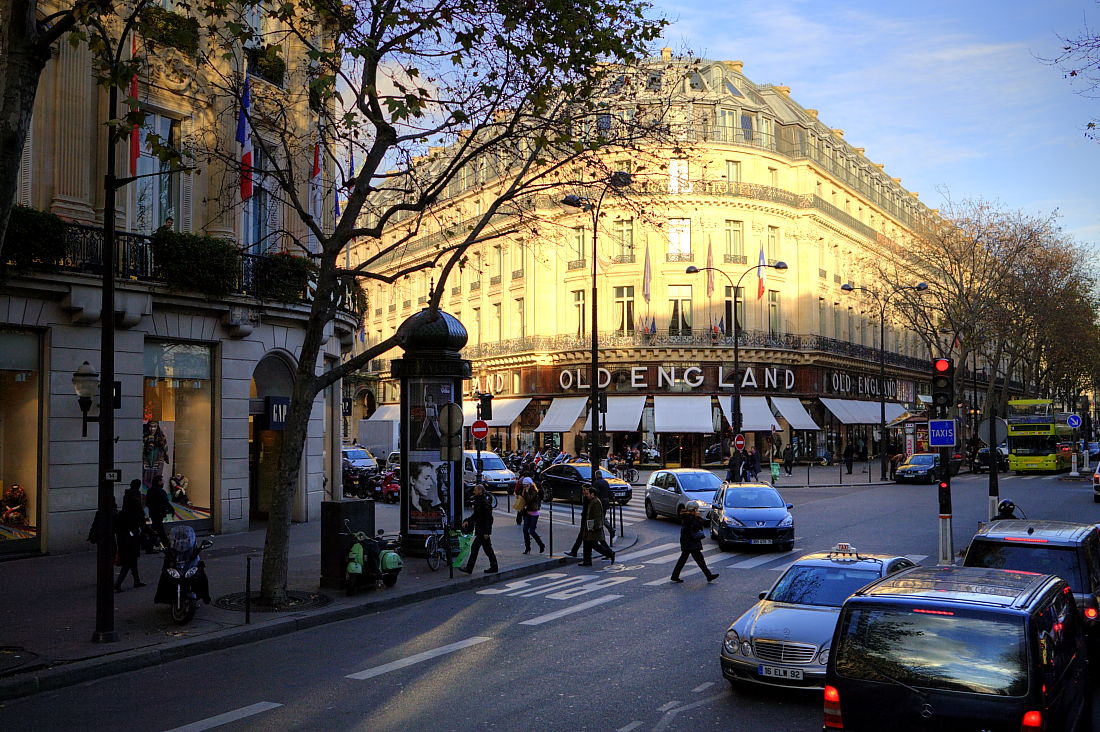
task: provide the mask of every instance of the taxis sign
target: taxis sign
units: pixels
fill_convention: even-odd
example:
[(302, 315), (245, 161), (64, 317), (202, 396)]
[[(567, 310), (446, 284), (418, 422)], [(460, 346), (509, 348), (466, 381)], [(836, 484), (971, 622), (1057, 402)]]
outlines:
[(954, 447), (957, 445), (956, 434), (956, 423), (954, 419), (948, 420), (929, 420), (929, 447)]

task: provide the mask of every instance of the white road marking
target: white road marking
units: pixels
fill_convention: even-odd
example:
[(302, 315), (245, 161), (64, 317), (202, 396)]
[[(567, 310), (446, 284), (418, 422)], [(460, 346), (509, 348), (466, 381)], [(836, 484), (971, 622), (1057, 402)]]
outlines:
[(714, 685), (714, 682), (706, 682), (691, 690), (694, 693), (699, 693), (705, 690)]
[(357, 680), (363, 680), (377, 676), (460, 650), (491, 640), (491, 637), (472, 637), (461, 641), (420, 653), (386, 664), (352, 674), (345, 677)]
[(282, 704), (270, 702), (261, 702), (202, 720), (167, 731), (170, 732), (200, 732), (211, 729), (273, 709), (283, 706)]
[(783, 558), (784, 554), (762, 554), (727, 566), (728, 568), (747, 569), (762, 565), (775, 560)]
[(918, 565), (923, 560), (928, 558), (928, 555), (904, 555), (906, 559), (908, 559)]
[(657, 708), (657, 712), (665, 712), (677, 706), (680, 702), (677, 700), (673, 700)]
[[(674, 562), (680, 557), (680, 551), (668, 555), (647, 561), (646, 564), (665, 564)], [(704, 547), (702, 551), (704, 555), (712, 554), (721, 550), (715, 545)]]
[(653, 732), (660, 732), (669, 726), (673, 721), (678, 713), (702, 706), (727, 697), (728, 692), (725, 693), (715, 695), (697, 701), (678, 708), (672, 709), (666, 712), (658, 724), (654, 726)]
[(621, 595), (613, 594), (615, 595), (608, 595), (583, 603), (544, 615), (522, 621), (518, 624), (527, 625), (538, 625), (558, 619), (565, 616), (586, 610), (590, 608), (624, 597)]
[(630, 732), (638, 727), (642, 726), (643, 722), (639, 721), (634, 721), (616, 730), (616, 732)]
[(801, 556), (805, 556), (805, 552), (795, 559), (787, 562), (779, 566), (771, 568), (771, 571), (784, 571), (791, 566), (796, 563)]
[(632, 561), (639, 558), (663, 552), (671, 549), (675, 549), (679, 547), (679, 543), (669, 543), (633, 552), (617, 555), (618, 562), (625, 562)]

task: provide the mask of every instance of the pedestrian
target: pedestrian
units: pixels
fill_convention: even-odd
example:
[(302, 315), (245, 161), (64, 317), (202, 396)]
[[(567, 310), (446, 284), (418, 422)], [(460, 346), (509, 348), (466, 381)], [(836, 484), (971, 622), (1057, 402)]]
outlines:
[(744, 461), (744, 457), (742, 451), (738, 449), (734, 449), (728, 462), (727, 476), (726, 477), (727, 482), (742, 482), (742, 473)]
[(782, 454), (783, 466), (786, 475), (790, 476), (792, 475), (794, 459), (794, 452), (792, 446), (788, 444), (784, 449)]
[(750, 446), (745, 457), (744, 468), (745, 477), (747, 482), (757, 482), (761, 466), (760, 456), (752, 445)]
[(473, 513), (464, 523), (464, 527), (472, 527), (475, 537), (471, 547), (469, 558), (466, 565), (459, 569), (468, 574), (472, 574), (479, 550), (483, 549), (490, 565), (484, 573), (498, 573), (498, 561), (492, 546), (491, 537), (493, 522), (492, 508), (485, 494), (485, 483), (476, 483), (473, 487)]
[(604, 538), (604, 515), (602, 503), (591, 486), (585, 485), (583, 489), (585, 503), (584, 520), (582, 524), (584, 551), (582, 560), (578, 566), (592, 566), (591, 556), (593, 548), (606, 559), (614, 563), (616, 554), (608, 547)]
[(174, 511), (164, 487), (164, 481), (162, 475), (155, 475), (146, 495), (146, 505), (152, 525), (152, 529), (156, 534), (162, 547), (169, 546), (164, 525), (165, 518)]
[(124, 494), (122, 508), (117, 514), (114, 527), (116, 540), (118, 561), (120, 572), (114, 586), (116, 592), (122, 592), (122, 582), (128, 573), (132, 574), (135, 588), (146, 586), (140, 580), (137, 564), (140, 553), (140, 539), (145, 523), (145, 515), (141, 506), (139, 494), (128, 489)]
[(539, 553), (543, 553), (545, 549), (545, 544), (536, 530), (541, 508), (541, 492), (531, 477), (524, 477), (521, 483), (521, 496), (524, 502), (523, 515), (523, 535), (525, 547), (524, 554), (529, 554), (531, 550), (531, 542), (533, 538), (539, 549)]
[(616, 533), (614, 522), (614, 513), (610, 511), (611, 501), (611, 492), (610, 485), (606, 479), (598, 472), (594, 484), (594, 492), (600, 503), (604, 517), (610, 517), (610, 522), (607, 527), (611, 540), (614, 540)]
[(680, 514), (681, 526), (680, 537), (681, 553), (674, 567), (670, 580), (677, 583), (684, 582), (679, 576), (689, 556), (693, 558), (706, 577), (709, 583), (720, 576), (717, 572), (712, 573), (707, 566), (702, 553), (702, 542), (704, 535), (705, 522), (699, 514), (699, 501), (689, 501), (683, 507)]
[(843, 450), (842, 454), (847, 474), (851, 475), (853, 470), (853, 462), (855, 451), (852, 443), (849, 441)]
[(889, 474), (890, 480), (896, 480), (896, 472), (904, 460), (905, 454), (899, 451), (892, 455), (890, 459), (890, 472)]

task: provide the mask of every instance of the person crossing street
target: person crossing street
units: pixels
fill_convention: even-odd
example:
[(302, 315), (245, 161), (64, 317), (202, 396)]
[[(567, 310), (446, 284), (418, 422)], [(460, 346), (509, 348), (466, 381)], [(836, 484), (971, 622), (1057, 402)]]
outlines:
[(473, 514), (465, 521), (463, 525), (472, 525), (475, 537), (471, 547), (469, 558), (466, 565), (459, 570), (471, 575), (480, 549), (484, 549), (484, 552), (491, 565), (484, 571), (489, 574), (498, 572), (498, 561), (492, 546), (491, 537), (493, 522), (492, 508), (485, 494), (485, 485), (481, 483), (476, 483), (473, 488)]
[(708, 583), (718, 578), (720, 573), (710, 571), (702, 554), (702, 541), (704, 534), (705, 521), (699, 516), (699, 501), (689, 501), (683, 508), (680, 515), (681, 521), (681, 531), (680, 536), (681, 554), (674, 567), (670, 580), (675, 583), (683, 582), (679, 575), (684, 567), (689, 556), (693, 558), (706, 577)]

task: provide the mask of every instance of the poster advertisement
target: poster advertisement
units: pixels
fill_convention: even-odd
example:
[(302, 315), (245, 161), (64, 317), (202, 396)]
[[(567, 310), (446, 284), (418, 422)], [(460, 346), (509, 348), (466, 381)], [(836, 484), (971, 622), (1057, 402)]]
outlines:
[(410, 394), (410, 415), (408, 437), (410, 445), (409, 456), (409, 473), (404, 489), (408, 497), (408, 530), (410, 534), (426, 534), (442, 529), (444, 515), (453, 516), (451, 508), (455, 491), (455, 479), (450, 462), (441, 461), (440, 450), (443, 440), (440, 412), (442, 406), (455, 400), (453, 383), (424, 379), (410, 379), (408, 383)]
[(440, 422), (440, 407), (453, 401), (452, 385), (448, 383), (428, 382), (421, 380), (410, 380), (410, 385), (413, 390), (410, 414), (411, 419), (410, 432), (412, 450), (438, 450), (442, 443), (442, 430)]

